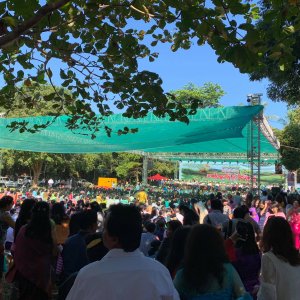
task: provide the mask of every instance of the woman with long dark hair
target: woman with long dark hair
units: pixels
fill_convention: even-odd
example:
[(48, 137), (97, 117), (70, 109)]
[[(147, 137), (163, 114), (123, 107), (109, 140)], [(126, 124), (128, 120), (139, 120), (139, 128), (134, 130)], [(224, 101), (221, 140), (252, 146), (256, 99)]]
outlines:
[(269, 208), (266, 214), (265, 222), (264, 225), (265, 225), (270, 217), (281, 217), (285, 219), (286, 217), (281, 207), (278, 202), (274, 201), (276, 202), (271, 203), (269, 202), (268, 204)]
[(177, 228), (174, 233), (172, 238), (168, 254), (167, 255), (165, 265), (168, 269), (170, 273), (172, 278), (174, 278), (178, 269), (182, 268), (184, 255), (184, 251), (188, 234), (190, 233), (191, 227), (189, 226), (182, 226), (184, 227)]
[(243, 221), (238, 221), (235, 232), (225, 241), (225, 245), (226, 251), (230, 261), (233, 265), (237, 271), (247, 291), (254, 297), (256, 297), (257, 289), (259, 285), (259, 274), (261, 266), (261, 258), (259, 249), (257, 245), (254, 231), (253, 227), (249, 222)]
[(271, 299), (282, 300), (288, 299), (291, 300), (299, 300), (300, 274), (300, 255), (294, 244), (293, 234), (289, 224), (283, 217), (270, 217), (264, 228), (261, 246), (264, 253), (262, 257), (261, 279), (261, 283), (258, 295), (259, 300)]
[(56, 245), (53, 236), (53, 227), (50, 220), (50, 212), (49, 205), (45, 202), (37, 202), (32, 211), (32, 217), (28, 224), (21, 228), (16, 238), (15, 253), (14, 257), (15, 261), (16, 278), (19, 286), (19, 299), (26, 300), (46, 300), (50, 299), (51, 291), (51, 262), (53, 253)]
[(14, 241), (16, 238), (18, 233), (22, 226), (27, 224), (31, 218), (33, 208), (36, 203), (36, 200), (34, 199), (25, 199), (22, 204), (20, 210), (18, 217), (16, 220), (16, 222), (14, 232)]
[(59, 203), (53, 203), (51, 210), (51, 218), (54, 222), (55, 224), (55, 229), (57, 240), (57, 244), (59, 245), (63, 245), (68, 237), (69, 235), (69, 222), (70, 220), (65, 211), (64, 203), (57, 202)]
[(204, 224), (194, 226), (191, 231), (186, 244), (183, 268), (177, 272), (174, 283), (181, 297), (186, 300), (193, 299), (216, 299), (229, 300), (244, 296), (246, 294), (245, 289), (238, 274), (231, 264), (229, 264), (225, 250), (223, 238), (217, 229), (209, 225)]

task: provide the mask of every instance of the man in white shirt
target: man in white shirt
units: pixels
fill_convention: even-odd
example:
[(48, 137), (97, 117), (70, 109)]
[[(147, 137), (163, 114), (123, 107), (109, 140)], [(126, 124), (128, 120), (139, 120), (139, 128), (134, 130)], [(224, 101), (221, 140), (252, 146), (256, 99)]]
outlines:
[(91, 264), (81, 269), (69, 294), (66, 300), (82, 300), (86, 299), (91, 300), (105, 299), (114, 300), (130, 300), (134, 299), (153, 300), (179, 300), (179, 296), (174, 286), (168, 270), (160, 263), (150, 258), (144, 256), (139, 250), (142, 231), (142, 220), (141, 215), (137, 207), (119, 204), (110, 206), (109, 212), (104, 223), (103, 240), (105, 245), (109, 250), (108, 254), (100, 261)]
[(48, 187), (51, 188), (52, 188), (52, 187), (54, 183), (54, 181), (51, 177), (48, 181)]

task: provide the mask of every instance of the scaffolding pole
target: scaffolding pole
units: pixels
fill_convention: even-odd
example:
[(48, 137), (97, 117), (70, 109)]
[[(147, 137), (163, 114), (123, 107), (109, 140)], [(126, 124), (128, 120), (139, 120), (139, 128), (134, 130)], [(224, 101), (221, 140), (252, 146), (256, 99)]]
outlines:
[(148, 158), (149, 158), (147, 153), (144, 153), (143, 158), (143, 167), (142, 178), (142, 182), (145, 186), (148, 182)]
[[(260, 196), (261, 190), (261, 128), (263, 120), (263, 112), (261, 112), (252, 119), (248, 127), (250, 131), (248, 145), (248, 158), (250, 165), (251, 187), (251, 191), (253, 192), (256, 186), (258, 196)], [(252, 94), (247, 96), (247, 102), (251, 105), (261, 105), (261, 98), (262, 94)]]

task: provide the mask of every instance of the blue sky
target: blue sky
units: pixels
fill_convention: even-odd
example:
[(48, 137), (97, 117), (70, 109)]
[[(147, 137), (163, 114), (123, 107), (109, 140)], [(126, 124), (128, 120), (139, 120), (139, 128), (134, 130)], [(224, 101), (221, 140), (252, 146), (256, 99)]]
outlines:
[[(285, 103), (276, 103), (267, 98), (267, 91), (268, 81), (264, 80), (259, 82), (251, 82), (247, 74), (241, 74), (238, 69), (234, 68), (230, 63), (223, 63), (221, 64), (217, 62), (217, 57), (212, 49), (208, 45), (202, 46), (193, 45), (190, 50), (179, 50), (175, 53), (170, 50), (170, 44), (161, 44), (151, 50), (159, 53), (158, 59), (151, 63), (144, 59), (140, 61), (140, 67), (158, 73), (161, 77), (163, 81), (163, 86), (166, 91), (179, 89), (189, 82), (202, 86), (205, 82), (211, 82), (219, 84), (227, 94), (220, 100), (224, 106), (239, 105), (241, 102), (247, 104), (246, 99), (248, 94), (263, 93), (262, 101), (268, 103), (265, 110), (267, 116), (275, 115), (285, 119), (287, 112), (287, 107)], [(272, 126), (281, 128), (283, 126), (278, 122), (270, 122)]]

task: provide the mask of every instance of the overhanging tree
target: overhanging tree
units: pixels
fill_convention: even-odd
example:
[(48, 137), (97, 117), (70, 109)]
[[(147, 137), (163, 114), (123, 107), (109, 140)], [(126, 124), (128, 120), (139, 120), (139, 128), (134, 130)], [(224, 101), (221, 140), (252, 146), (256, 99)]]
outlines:
[(269, 49), (273, 49), (273, 51), (267, 51), (262, 54), (262, 63), (251, 73), (250, 80), (260, 80), (267, 77), (270, 81), (267, 92), (270, 99), (277, 101), (284, 101), (291, 105), (300, 105), (299, 95), (300, 79), (300, 34), (299, 1), (267, 1), (263, 0), (261, 3), (262, 7), (260, 19), (256, 26), (259, 31), (264, 31), (265, 42)]
[(300, 169), (300, 133), (299, 135), (300, 129), (300, 110), (299, 108), (289, 113), (289, 123), (281, 130), (276, 130), (274, 131), (280, 142), (281, 146), (280, 148), (281, 160), (284, 166), (290, 171), (295, 171)]
[[(124, 110), (124, 116), (137, 118), (146, 115), (149, 110), (157, 116), (169, 116), (171, 120), (177, 120), (188, 122), (189, 111), (186, 111), (181, 103), (168, 101), (168, 96), (162, 89), (162, 79), (156, 74), (140, 68), (137, 62), (141, 59), (154, 60), (158, 54), (154, 48), (157, 43), (170, 43), (171, 50), (175, 51), (180, 48), (189, 49), (194, 42), (200, 45), (207, 43), (213, 48), (220, 62), (229, 61), (242, 72), (253, 72), (264, 62), (261, 58), (265, 55), (269, 55), (282, 66), (288, 67), (294, 56), (289, 46), (295, 43), (293, 31), (299, 31), (298, 27), (291, 28), (288, 23), (291, 18), (299, 19), (297, 12), (297, 1), (279, 1), (271, 1), (274, 6), (273, 10), (274, 24), (282, 24), (275, 18), (279, 15), (288, 21), (284, 26), (283, 35), (272, 37), (273, 45), (268, 44), (269, 36), (254, 23), (259, 17), (259, 7), (245, 0), (214, 0), (210, 2), (192, 0), (188, 1), (174, 0), (170, 1), (154, 0), (104, 0), (100, 2), (96, 0), (51, 0), (45, 1), (31, 0), (23, 1), (5, 0), (0, 3), (0, 70), (5, 83), (1, 91), (2, 98), (8, 110), (18, 91), (18, 83), (24, 82), (28, 87), (35, 83), (42, 84), (49, 82), (54, 87), (50, 97), (56, 101), (55, 116), (66, 108), (64, 101), (75, 99), (67, 108), (71, 116), (67, 126), (71, 129), (86, 128), (90, 130), (93, 139), (101, 128), (111, 133), (96, 112), (104, 116), (110, 115), (115, 107)], [(277, 49), (283, 38), (285, 47), (284, 54), (276, 57)], [(61, 85), (70, 91), (71, 95), (65, 95), (56, 90), (55, 85)], [(15, 129), (21, 128), (26, 129), (23, 125), (14, 124)], [(39, 130), (43, 125), (38, 125), (33, 130)], [(122, 133), (129, 132), (127, 128)]]

